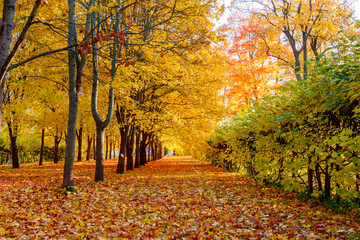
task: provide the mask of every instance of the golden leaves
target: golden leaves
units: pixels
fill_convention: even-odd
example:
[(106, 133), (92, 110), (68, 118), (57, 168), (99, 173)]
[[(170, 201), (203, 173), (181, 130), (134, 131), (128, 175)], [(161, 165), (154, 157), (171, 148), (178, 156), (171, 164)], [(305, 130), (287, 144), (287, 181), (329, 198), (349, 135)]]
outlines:
[(75, 162), (75, 176), (82, 176), (75, 179), (79, 192), (66, 195), (54, 191), (60, 184), (62, 164), (45, 163), (43, 167), (32, 164), (25, 164), (15, 172), (10, 170), (5, 166), (0, 166), (1, 171), (0, 176), (2, 180), (0, 204), (0, 236), (16, 238), (20, 236), (50, 238), (67, 238), (72, 237), (76, 239), (93, 238), (101, 239), (118, 238), (132, 239), (137, 238), (251, 238), (286, 239), (313, 237), (330, 239), (336, 236), (349, 236), (360, 229), (359, 223), (352, 221), (350, 216), (329, 214), (325, 209), (320, 207), (312, 208), (305, 203), (301, 203), (293, 196), (280, 191), (267, 188), (259, 188), (247, 177), (238, 173), (232, 173), (188, 157), (171, 157), (155, 162), (151, 162), (147, 166), (121, 176), (115, 174), (116, 160), (105, 161), (106, 181), (102, 183), (91, 182), (95, 162)]

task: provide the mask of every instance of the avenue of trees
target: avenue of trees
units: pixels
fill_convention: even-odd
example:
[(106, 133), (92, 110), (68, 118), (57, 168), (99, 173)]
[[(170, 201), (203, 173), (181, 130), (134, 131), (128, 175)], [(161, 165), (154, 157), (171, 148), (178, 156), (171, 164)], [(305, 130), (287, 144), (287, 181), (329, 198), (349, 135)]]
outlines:
[(44, 161), (64, 162), (63, 187), (74, 186), (74, 161), (96, 160), (95, 181), (104, 181), (104, 159), (118, 157), (117, 173), (121, 174), (162, 157), (164, 148), (206, 159), (216, 165), (235, 171), (244, 170), (260, 184), (273, 185), (324, 201), (360, 201), (359, 79), (359, 22), (355, 18), (352, 2), (343, 0), (255, 0), (249, 1), (233, 0), (228, 22), (215, 30), (214, 20), (222, 15), (223, 9), (216, 0), (166, 0), (156, 1), (134, 0), (70, 0), (66, 1), (46, 0), (19, 1), (4, 0), (0, 30), (0, 108), (1, 112), (0, 163), (12, 163), (12, 168), (20, 168), (22, 162), (35, 161), (42, 165)]
[(65, 161), (64, 168), (63, 187), (74, 186), (74, 161), (96, 159), (95, 181), (104, 181), (104, 158), (115, 158), (115, 149), (118, 157), (117, 174), (145, 165), (147, 161), (162, 157), (165, 142), (170, 148), (181, 147), (190, 151), (205, 145), (200, 139), (209, 136), (209, 132), (224, 115), (223, 102), (220, 93), (225, 81), (223, 73), (224, 57), (219, 50), (220, 40), (213, 28), (212, 18), (220, 16), (221, 10), (215, 1), (179, 1), (175, 0), (153, 1), (136, 0), (132, 1), (54, 1), (23, 1), (5, 0), (2, 10), (2, 25), (0, 30), (1, 102), (2, 114), (1, 143), (1, 163), (12, 163), (13, 168), (18, 168), (24, 161), (39, 161), (40, 166), (45, 161)]

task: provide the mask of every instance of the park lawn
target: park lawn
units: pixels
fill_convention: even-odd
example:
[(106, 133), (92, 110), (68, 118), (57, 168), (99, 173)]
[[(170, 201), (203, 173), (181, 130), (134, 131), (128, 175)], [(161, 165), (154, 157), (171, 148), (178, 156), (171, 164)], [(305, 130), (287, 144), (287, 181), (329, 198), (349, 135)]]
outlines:
[(120, 175), (115, 173), (117, 160), (105, 160), (105, 182), (93, 182), (95, 161), (75, 162), (75, 193), (65, 192), (61, 188), (63, 163), (56, 164), (47, 162), (41, 167), (34, 163), (23, 163), (19, 169), (11, 169), (10, 165), (0, 165), (0, 239), (149, 239), (313, 239), (360, 239), (360, 222), (350, 213), (341, 215), (330, 212), (322, 206), (315, 206), (308, 202), (302, 202), (291, 194), (278, 190), (258, 186), (243, 173), (233, 173), (189, 157), (167, 157), (158, 161), (149, 163), (144, 167)]

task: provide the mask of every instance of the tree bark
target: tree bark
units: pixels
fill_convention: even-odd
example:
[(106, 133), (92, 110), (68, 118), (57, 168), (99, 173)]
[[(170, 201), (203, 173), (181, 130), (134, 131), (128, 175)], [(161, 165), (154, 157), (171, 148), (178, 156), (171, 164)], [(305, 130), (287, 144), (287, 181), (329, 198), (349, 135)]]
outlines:
[(77, 134), (78, 148), (78, 161), (82, 161), (82, 149), (83, 133), (83, 125), (81, 124)]
[(313, 180), (314, 170), (309, 167), (308, 168), (308, 194), (312, 194), (313, 192)]
[(324, 196), (326, 201), (327, 200), (330, 198), (331, 190), (331, 176), (330, 172), (331, 172), (329, 169), (329, 165), (327, 164), (325, 168), (325, 196)]
[[(114, 92), (113, 83), (115, 78), (116, 70), (117, 43), (117, 38), (115, 38), (112, 51), (111, 80), (109, 92), (108, 97), (108, 106), (106, 118), (103, 122), (101, 118), (97, 108), (98, 96), (98, 90), (100, 78), (99, 74), (98, 59), (98, 45), (96, 41), (92, 41), (93, 55), (93, 72), (92, 81), (93, 85), (92, 87), (91, 106), (92, 114), (96, 124), (96, 131), (97, 135), (96, 148), (97, 149), (96, 156), (96, 164), (95, 181), (103, 181), (104, 177), (103, 175), (104, 163), (103, 149), (104, 147), (104, 132), (105, 128), (109, 125), (113, 112), (114, 96)], [(95, 31), (93, 32), (92, 37), (94, 40), (95, 33), (100, 34), (100, 23), (99, 14), (93, 11), (92, 16), (92, 27)], [(116, 17), (115, 31), (119, 24), (120, 16), (117, 12)], [(96, 26), (97, 22), (99, 24)]]
[[(108, 134), (105, 138), (105, 146), (106, 144), (105, 149), (106, 147), (105, 154), (105, 159), (108, 159), (109, 145), (109, 137)], [(110, 155), (109, 153), (110, 157), (109, 157), (111, 160), (111, 143), (110, 146)]]
[(146, 162), (147, 162), (146, 155), (146, 147), (147, 135), (143, 130), (141, 134), (142, 136), (141, 135), (140, 148), (140, 164), (141, 166), (145, 166)]
[(135, 163), (135, 168), (140, 168), (140, 139), (141, 133), (139, 128), (137, 128), (136, 135), (136, 148)]
[(86, 160), (89, 161), (90, 159), (91, 146), (92, 142), (92, 138), (90, 137), (90, 133), (87, 138), (87, 151)]
[(116, 149), (115, 151), (116, 147), (116, 142), (114, 139), (113, 146), (113, 158), (116, 158)]
[(111, 157), (109, 157), (111, 160), (112, 156), (112, 149), (113, 151), (112, 146), (113, 146), (111, 141), (110, 139), (110, 144), (109, 142), (110, 146), (109, 156)]
[(95, 161), (96, 157), (96, 135), (95, 133), (92, 139), (93, 139), (93, 158)]
[(151, 155), (151, 160), (154, 161), (156, 160), (155, 151), (156, 153), (154, 138), (153, 138), (151, 142), (151, 153), (152, 157)]
[(19, 159), (18, 154), (17, 139), (17, 125), (14, 126), (14, 128), (12, 128), (12, 124), (10, 123), (8, 123), (9, 135), (10, 137), (11, 147), (12, 165), (14, 169), (17, 168), (19, 168)]
[(43, 164), (43, 157), (44, 141), (45, 134), (45, 130), (43, 127), (42, 131), (41, 140), (40, 156), (39, 162), (39, 166), (42, 166)]
[(103, 149), (104, 143), (104, 127), (103, 129), (101, 122), (98, 126), (97, 124), (96, 144), (96, 158), (95, 156), (96, 162), (95, 177), (95, 181), (103, 181), (104, 179), (104, 147)]
[(129, 135), (127, 143), (127, 150), (126, 148), (127, 161), (126, 170), (134, 170), (133, 152), (134, 140), (134, 126), (131, 126), (129, 131)]
[(120, 128), (120, 138), (121, 136), (120, 148), (119, 152), (118, 163), (116, 173), (121, 174), (123, 174), (125, 171), (125, 161), (126, 151), (128, 132), (128, 127), (122, 127), (124, 128)]
[(54, 137), (54, 162), (56, 165), (59, 161), (59, 145), (61, 141), (62, 137), (62, 132), (59, 137), (57, 131), (56, 134)]
[[(63, 179), (63, 187), (74, 186), (73, 177), (73, 171), (75, 155), (76, 137), (77, 115), (78, 111), (79, 95), (81, 87), (83, 68), (86, 62), (86, 54), (80, 60), (77, 54), (77, 44), (76, 13), (75, 4), (76, 0), (68, 0), (69, 13), (68, 28), (68, 45), (73, 47), (69, 48), (68, 53), (69, 81), (69, 103), (68, 126), (67, 134), (65, 159)], [(90, 21), (91, 13), (87, 13), (86, 28), (88, 32), (90, 28)], [(90, 0), (89, 5), (93, 4), (94, 0)], [(88, 40), (88, 35), (86, 33), (85, 40)]]

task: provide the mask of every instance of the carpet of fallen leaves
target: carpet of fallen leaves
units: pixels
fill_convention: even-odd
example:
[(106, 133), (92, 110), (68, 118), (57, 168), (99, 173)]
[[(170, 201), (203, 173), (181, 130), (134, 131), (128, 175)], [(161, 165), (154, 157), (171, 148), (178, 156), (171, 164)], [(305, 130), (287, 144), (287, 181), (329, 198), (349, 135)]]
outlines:
[(115, 174), (117, 160), (107, 160), (105, 170), (105, 182), (93, 182), (95, 162), (76, 162), (75, 167), (75, 181), (77, 193), (58, 193), (61, 186), (63, 165), (50, 163), (40, 166), (35, 163), (23, 164), (20, 169), (14, 170), (8, 165), (0, 167), (0, 238), (27, 239), (359, 239), (360, 223), (349, 215), (334, 214), (319, 206), (313, 206), (306, 202), (300, 202), (290, 194), (277, 190), (259, 187), (242, 173), (232, 173), (188, 157), (169, 157), (158, 161), (149, 163), (144, 167), (119, 175)]

